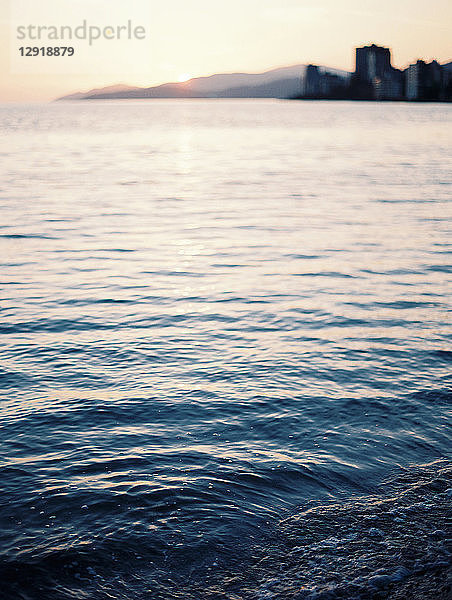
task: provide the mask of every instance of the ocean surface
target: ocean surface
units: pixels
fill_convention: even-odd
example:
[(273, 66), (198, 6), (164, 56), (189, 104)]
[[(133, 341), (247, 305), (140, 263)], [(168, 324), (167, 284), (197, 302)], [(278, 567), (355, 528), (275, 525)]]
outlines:
[(2, 600), (283, 600), (449, 598), (450, 589), (450, 503), (452, 498), (450, 416), (451, 332), (450, 323), (452, 106), (431, 104), (206, 100), (56, 103), (0, 106), (1, 401), (0, 406), (0, 595)]

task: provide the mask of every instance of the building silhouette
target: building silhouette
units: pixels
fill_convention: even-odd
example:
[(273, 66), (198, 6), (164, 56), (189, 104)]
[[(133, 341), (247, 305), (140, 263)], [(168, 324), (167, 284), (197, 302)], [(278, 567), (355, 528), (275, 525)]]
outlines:
[(377, 78), (383, 78), (391, 69), (391, 53), (389, 48), (382, 47), (372, 44), (373, 45), (356, 48), (355, 75), (359, 80), (368, 83), (372, 83), (373, 80)]
[(355, 84), (368, 99), (385, 100), (396, 100), (401, 99), (404, 95), (404, 77), (402, 71), (394, 68), (391, 64), (391, 52), (389, 48), (373, 45), (356, 48), (355, 71), (354, 76)]
[(301, 81), (301, 91), (300, 98), (311, 99), (385, 100), (434, 101), (452, 101), (452, 62), (442, 66), (435, 60), (430, 63), (419, 60), (403, 71), (392, 66), (391, 61), (391, 49), (374, 44), (355, 49), (355, 71), (349, 76), (335, 74), (315, 65), (308, 65)]
[(331, 97), (343, 97), (347, 83), (347, 79), (336, 74), (321, 70), (318, 66), (310, 64), (306, 67), (306, 71), (301, 83), (302, 95), (307, 98), (317, 99)]
[(417, 62), (409, 66), (406, 72), (406, 98), (409, 100), (437, 100), (442, 99), (443, 93), (445, 92), (447, 76), (440, 64), (435, 60), (428, 64), (421, 60), (417, 60)]

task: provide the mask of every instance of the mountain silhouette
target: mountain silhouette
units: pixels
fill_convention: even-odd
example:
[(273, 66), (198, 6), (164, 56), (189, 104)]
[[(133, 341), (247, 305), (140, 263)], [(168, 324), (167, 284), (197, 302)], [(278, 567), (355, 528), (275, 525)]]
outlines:
[[(150, 87), (132, 87), (122, 85), (96, 89), (85, 92), (77, 92), (57, 99), (62, 100), (129, 99), (152, 98), (246, 98), (286, 98), (296, 95), (300, 92), (301, 80), (306, 68), (305, 64), (291, 66), (273, 69), (262, 73), (237, 73), (215, 74), (210, 76), (194, 78), (185, 82), (164, 84)], [(344, 76), (349, 76), (348, 72), (339, 70), (321, 67), (322, 70)]]

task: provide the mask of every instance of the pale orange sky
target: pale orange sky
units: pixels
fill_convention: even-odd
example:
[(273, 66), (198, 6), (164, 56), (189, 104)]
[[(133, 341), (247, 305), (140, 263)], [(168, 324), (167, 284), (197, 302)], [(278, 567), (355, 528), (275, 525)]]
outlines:
[[(17, 0), (0, 0), (0, 101), (47, 101), (66, 93), (119, 83), (148, 86), (184, 78), (234, 71), (259, 72), (275, 67), (303, 63), (313, 63), (351, 70), (354, 64), (354, 47), (373, 42), (393, 48), (393, 65), (404, 67), (418, 58), (429, 60), (435, 58), (441, 62), (452, 60), (452, 3), (448, 0), (377, 0), (215, 0), (146, 0), (150, 15), (150, 51), (137, 56), (135, 68), (114, 70), (110, 64), (96, 73), (48, 75), (38, 73), (20, 74), (11, 72), (9, 39), (12, 28), (7, 5)], [(144, 0), (107, 0), (105, 7), (114, 5), (127, 21), (130, 3)]]

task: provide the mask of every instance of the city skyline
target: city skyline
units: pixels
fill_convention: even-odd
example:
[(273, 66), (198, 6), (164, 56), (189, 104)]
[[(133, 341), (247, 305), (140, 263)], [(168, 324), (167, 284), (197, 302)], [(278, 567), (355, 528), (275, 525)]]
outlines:
[(55, 100), (139, 99), (204, 98), (254, 98), (352, 100), (433, 101), (450, 102), (452, 94), (452, 61), (441, 65), (435, 59), (429, 63), (419, 59), (404, 69), (397, 69), (392, 63), (392, 53), (390, 49), (373, 44), (355, 48), (355, 67), (353, 71), (338, 70), (325, 65), (298, 65), (270, 70), (258, 74), (236, 73), (213, 74), (207, 77), (185, 79), (156, 86), (136, 87), (117, 85), (66, 94)]
[(452, 98), (452, 62), (441, 65), (438, 61), (434, 60), (428, 63), (420, 59), (410, 65), (405, 69), (397, 69), (392, 63), (392, 55), (391, 48), (383, 47), (373, 44), (355, 48), (355, 68), (354, 72), (345, 77), (338, 73), (331, 73), (326, 69), (312, 64), (308, 65), (302, 80), (301, 90), (298, 99), (365, 100), (420, 101), (443, 101), (450, 102)]
[[(448, 23), (452, 21), (452, 8), (447, 1), (437, 0), (427, 7), (419, 2), (400, 2), (394, 7), (386, 0), (380, 3), (348, 0), (339, 7), (330, 0), (324, 0), (318, 3), (287, 0), (282, 4), (272, 0), (247, 0), (244, 4), (234, 0), (225, 7), (199, 0), (188, 3), (172, 0), (164, 6), (156, 2), (150, 2), (152, 19), (151, 28), (152, 51), (149, 56), (142, 57), (139, 71), (120, 69), (112, 74), (111, 66), (94, 74), (69, 74), (51, 75), (10, 73), (8, 38), (11, 34), (6, 8), (7, 0), (0, 0), (2, 49), (0, 61), (0, 101), (47, 101), (71, 92), (121, 83), (133, 86), (149, 86), (219, 73), (245, 72), (256, 73), (283, 66), (314, 63), (350, 71), (354, 70), (354, 48), (372, 43), (391, 47), (393, 52), (393, 64), (399, 68), (404, 68), (420, 59), (430, 62), (435, 59), (442, 63), (450, 62), (452, 55)], [(127, 18), (127, 6), (117, 2), (114, 7), (121, 13)]]

